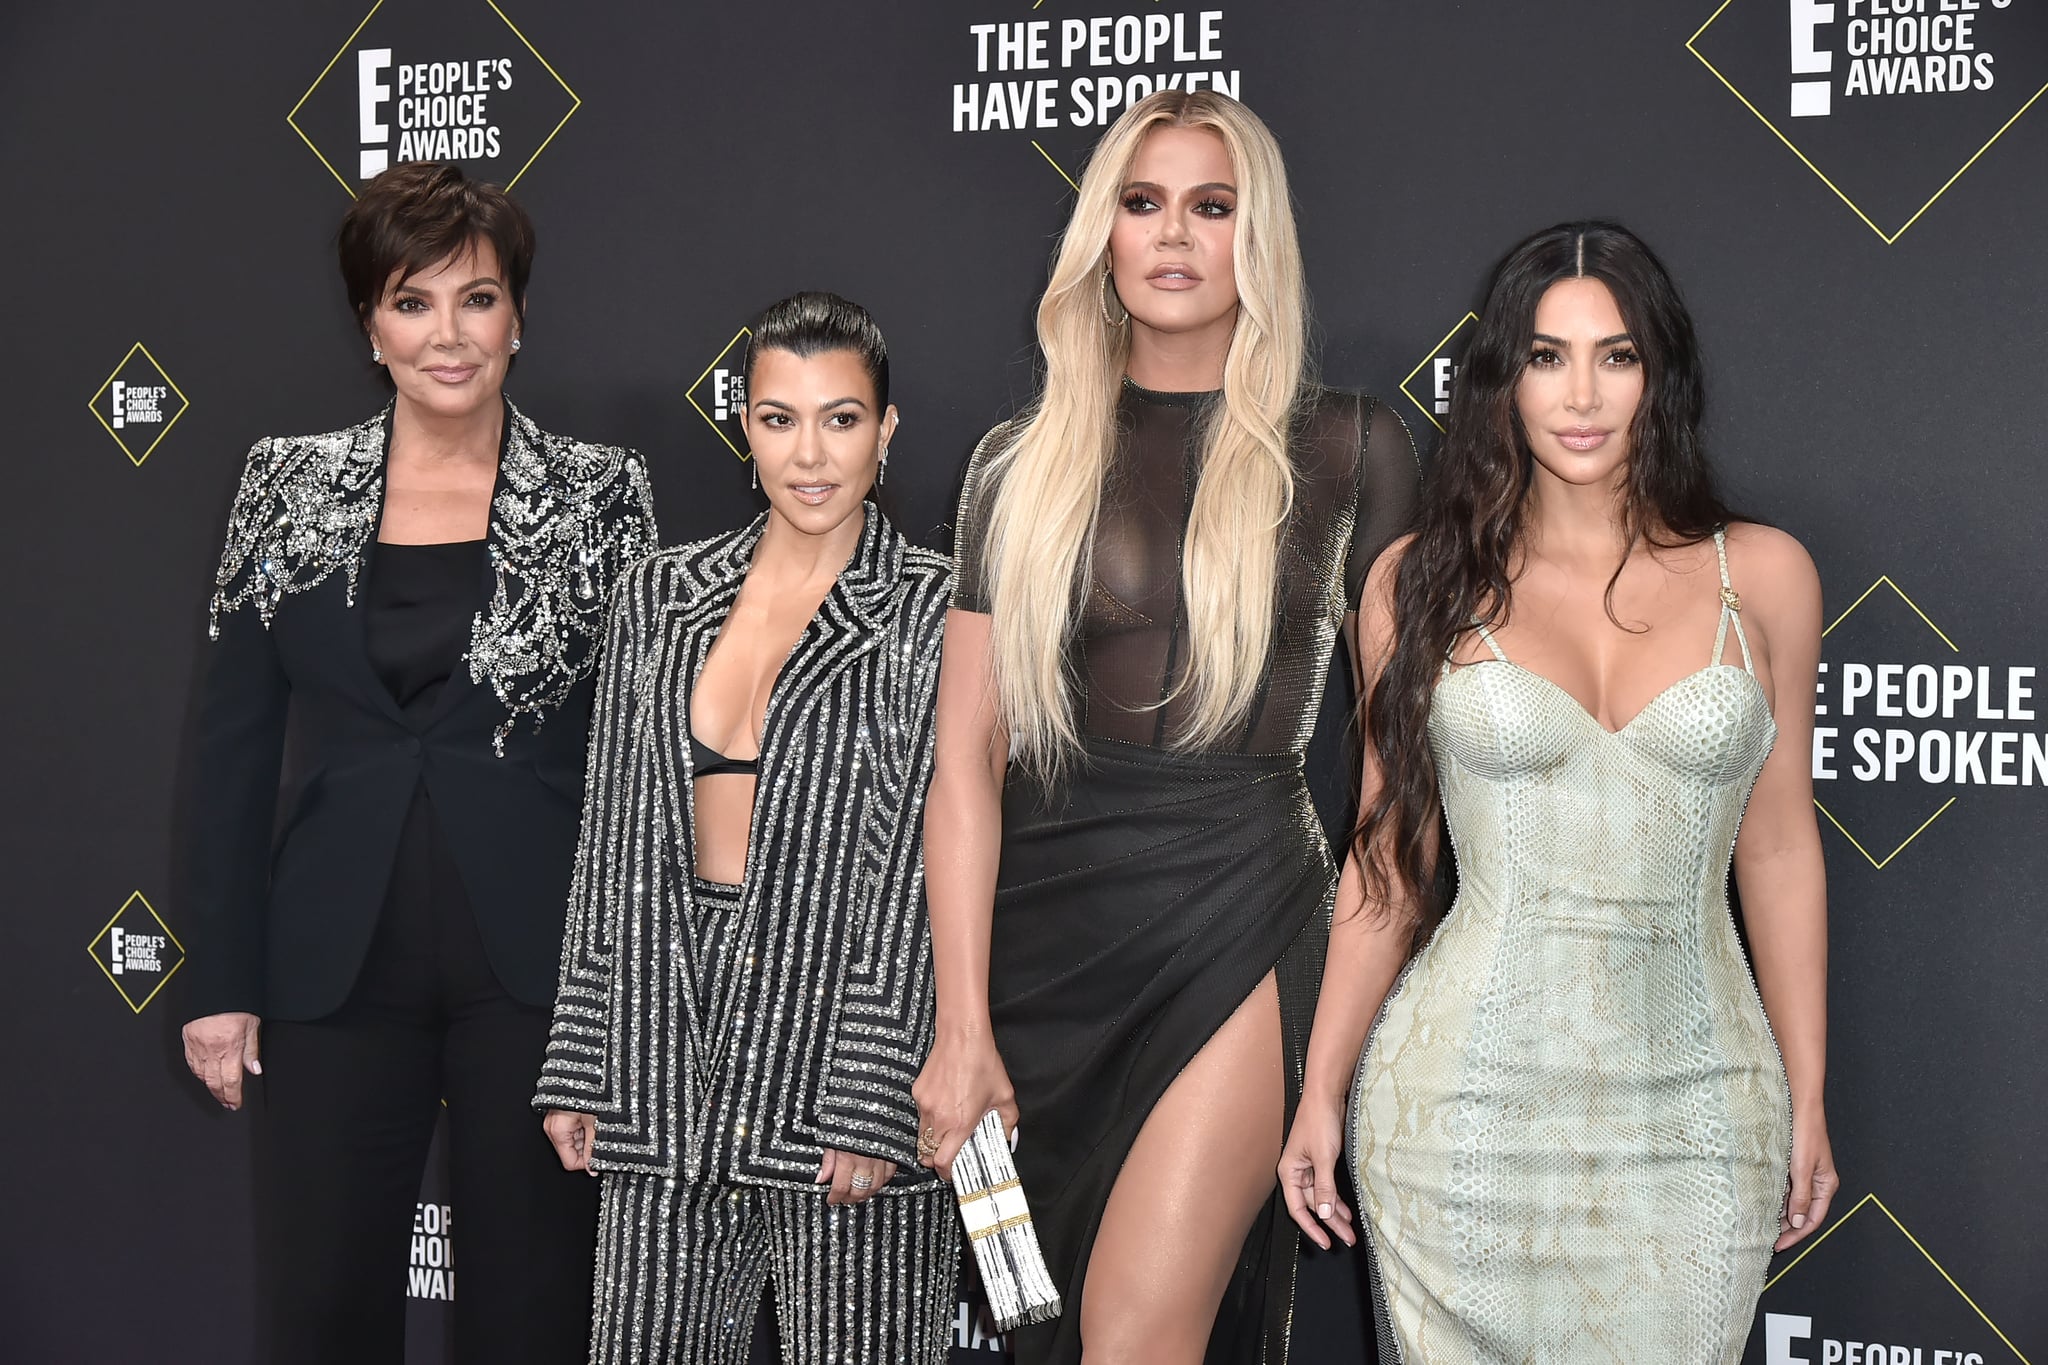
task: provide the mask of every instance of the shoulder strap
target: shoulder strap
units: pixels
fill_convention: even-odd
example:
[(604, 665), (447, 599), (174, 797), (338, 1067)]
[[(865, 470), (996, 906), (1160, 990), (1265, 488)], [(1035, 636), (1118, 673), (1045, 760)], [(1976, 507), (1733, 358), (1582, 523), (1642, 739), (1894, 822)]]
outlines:
[(1724, 528), (1717, 528), (1714, 534), (1720, 578), (1722, 604), (1713, 654), (1709, 662), (1710, 667), (1720, 664), (1731, 622), (1741, 651), (1744, 670), (1754, 674), (1753, 660), (1740, 617), (1741, 602), (1739, 594), (1732, 587), (1726, 549)]
[(1498, 644), (1495, 638), (1484, 622), (1475, 617), (1473, 621), (1474, 628), (1480, 637), (1491, 651), (1497, 661), (1504, 662), (1511, 662)]

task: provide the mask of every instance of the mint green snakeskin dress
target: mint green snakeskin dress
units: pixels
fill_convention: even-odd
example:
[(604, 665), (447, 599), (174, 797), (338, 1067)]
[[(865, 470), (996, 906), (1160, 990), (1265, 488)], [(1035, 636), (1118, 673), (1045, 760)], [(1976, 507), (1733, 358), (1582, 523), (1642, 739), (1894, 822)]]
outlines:
[[(1404, 1365), (1698, 1365), (1739, 1362), (1778, 1228), (1789, 1163), (1790, 1107), (1782, 1064), (1734, 929), (1726, 892), (1733, 840), (1777, 729), (1754, 671), (1721, 547), (1724, 610), (1707, 666), (1671, 685), (1620, 731), (1608, 731), (1562, 688), (1510, 662), (1482, 628), (1495, 659), (1453, 669), (1439, 684), (1429, 729), (1460, 878), (1457, 903), (1388, 997), (1361, 1063), (1351, 1101), (1352, 1160), (1377, 1267), (1382, 1361)], [(1731, 624), (1743, 663), (1721, 662)]]

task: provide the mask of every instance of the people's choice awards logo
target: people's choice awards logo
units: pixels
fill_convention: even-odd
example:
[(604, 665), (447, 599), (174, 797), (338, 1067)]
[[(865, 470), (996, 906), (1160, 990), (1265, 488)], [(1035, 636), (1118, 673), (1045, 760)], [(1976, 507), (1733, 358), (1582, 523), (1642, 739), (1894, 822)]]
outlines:
[(134, 1013), (140, 1014), (184, 962), (183, 946), (138, 889), (88, 945), (88, 952)]
[(407, 1293), (410, 1298), (451, 1302), (455, 1296), (455, 1272), (451, 1204), (417, 1201), (407, 1274)]
[(1821, 813), (1878, 869), (1884, 868), (1973, 788), (2048, 788), (2048, 728), (2043, 727), (2038, 667), (2004, 660), (1989, 663), (1969, 656), (1887, 575), (1880, 577), (1826, 628), (1817, 687), (1812, 770)]
[(453, 160), (485, 179), (511, 187), (581, 105), (580, 100), (493, 0), (379, 0), (287, 115), (288, 122), (348, 192), (393, 164), (423, 160)]
[(1404, 394), (1440, 432), (1445, 428), (1450, 408), (1451, 388), (1477, 320), (1476, 314), (1468, 311), (1417, 364), (1399, 386)]
[[(1060, 160), (1075, 165), (1093, 132), (1109, 125), (1129, 106), (1161, 89), (1211, 90), (1242, 99), (1242, 72), (1226, 56), (1226, 14), (1221, 8), (1166, 14), (1149, 7), (1120, 14), (1062, 17), (1032, 15), (1013, 20), (964, 24), (959, 52), (970, 66), (949, 88), (950, 128), (956, 134), (1019, 133), (1071, 185), (1076, 183)], [(1088, 129), (1078, 144), (1054, 134)]]
[[(1766, 1284), (1744, 1358), (1767, 1365), (2001, 1365), (2026, 1359), (1950, 1272), (1875, 1194), (1868, 1194), (1821, 1233)], [(1852, 1305), (1848, 1311), (1826, 1311), (1819, 1305)], [(1874, 1283), (1888, 1287), (1883, 1296), (1868, 1293)]]
[[(1696, 57), (1883, 240), (1894, 243), (2048, 91), (2048, 5), (2041, 0), (1725, 0), (1686, 44)], [(1995, 173), (2023, 173), (2009, 164)]]
[(94, 414), (135, 466), (141, 466), (190, 405), (183, 394), (141, 341), (134, 344), (89, 402)]
[(686, 392), (687, 399), (735, 456), (743, 461), (749, 458), (741, 418), (747, 403), (743, 366), (750, 329), (742, 326), (724, 346)]

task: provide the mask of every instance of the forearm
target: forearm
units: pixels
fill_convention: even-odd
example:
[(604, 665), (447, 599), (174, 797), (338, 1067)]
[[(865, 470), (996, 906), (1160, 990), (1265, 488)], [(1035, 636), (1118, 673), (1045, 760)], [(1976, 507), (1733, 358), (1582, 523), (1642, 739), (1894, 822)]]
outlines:
[(999, 780), (992, 773), (941, 763), (933, 778), (924, 819), (927, 892), (933, 952), (937, 1031), (943, 1036), (987, 1032), (990, 933), (1001, 841), (1001, 794)]
[(1405, 960), (1411, 919), (1397, 908), (1390, 912), (1367, 902), (1362, 874), (1355, 855), (1347, 857), (1340, 877), (1326, 963), (1305, 1064), (1305, 1096), (1343, 1105), (1368, 1033)]
[(1820, 851), (1817, 847), (1789, 850), (1738, 870), (1738, 885), (1758, 988), (1784, 1062), (1795, 1110), (1820, 1110), (1825, 1077), (1827, 963), (1825, 877)]

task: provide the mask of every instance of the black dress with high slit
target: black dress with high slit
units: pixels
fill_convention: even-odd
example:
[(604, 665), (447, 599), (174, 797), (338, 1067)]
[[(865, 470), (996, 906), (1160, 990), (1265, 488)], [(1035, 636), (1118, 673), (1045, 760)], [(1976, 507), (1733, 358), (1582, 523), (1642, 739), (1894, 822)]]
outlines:
[[(1086, 751), (1053, 790), (1013, 768), (1003, 798), (1003, 839), (991, 938), (991, 1023), (1020, 1105), (1019, 1172), (1065, 1313), (1014, 1335), (1020, 1362), (1076, 1362), (1087, 1259), (1114, 1182), (1147, 1116), (1176, 1076), (1270, 971), (1277, 976), (1291, 1122), (1324, 955), (1336, 871), (1303, 769), (1344, 613), (1355, 608), (1369, 566), (1415, 508), (1419, 473), (1409, 434), (1391, 410), (1369, 398), (1322, 390), (1302, 406), (1289, 441), (1297, 487), (1279, 562), (1276, 621), (1267, 670), (1249, 713), (1222, 745), (1192, 753), (1171, 745), (1185, 707), (1171, 696), (1189, 655), (1180, 558), (1200, 469), (1203, 428), (1218, 395), (1153, 393), (1125, 381), (1117, 412), (1117, 438), (1089, 556), (1090, 579), (1069, 648)], [(1295, 1232), (1276, 1193), (1251, 1230), (1212, 1334), (1209, 1362), (1284, 1362), (1292, 1307)], [(1004, 494), (990, 457), (1005, 445), (1006, 427), (984, 440), (969, 469), (956, 528), (956, 609), (988, 613), (994, 605), (982, 562), (988, 508)]]

